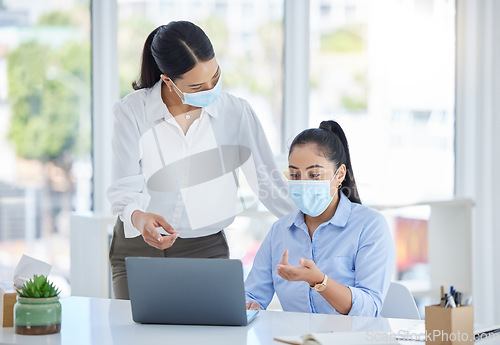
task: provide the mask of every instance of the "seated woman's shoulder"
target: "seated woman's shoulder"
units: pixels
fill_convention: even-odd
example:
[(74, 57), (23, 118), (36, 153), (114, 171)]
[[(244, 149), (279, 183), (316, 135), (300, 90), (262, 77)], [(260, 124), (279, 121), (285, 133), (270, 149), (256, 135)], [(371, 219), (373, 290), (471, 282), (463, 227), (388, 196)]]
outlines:
[(383, 214), (382, 214), (378, 211), (374, 209), (364, 205), (353, 203), (351, 213), (361, 219), (364, 219), (366, 223), (376, 223), (381, 224), (387, 227), (387, 223), (386, 219)]
[(382, 215), (378, 211), (371, 207), (363, 204), (352, 203), (352, 212), (361, 213), (367, 215)]

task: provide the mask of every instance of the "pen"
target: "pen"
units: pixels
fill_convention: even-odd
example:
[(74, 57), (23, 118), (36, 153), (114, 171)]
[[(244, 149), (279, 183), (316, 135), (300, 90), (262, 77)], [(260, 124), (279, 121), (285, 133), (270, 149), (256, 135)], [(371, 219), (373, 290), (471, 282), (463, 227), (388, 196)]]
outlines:
[(442, 284), (440, 288), (441, 290), (441, 295), (440, 306), (443, 307), (445, 306), (445, 300), (444, 287)]
[(457, 290), (454, 290), (452, 294), (453, 297), (457, 306), (460, 306), (461, 304), (462, 297), (462, 293)]
[(454, 300), (453, 295), (452, 296), (451, 294), (447, 296), (447, 302), (445, 306), (447, 308), (456, 308), (456, 305)]

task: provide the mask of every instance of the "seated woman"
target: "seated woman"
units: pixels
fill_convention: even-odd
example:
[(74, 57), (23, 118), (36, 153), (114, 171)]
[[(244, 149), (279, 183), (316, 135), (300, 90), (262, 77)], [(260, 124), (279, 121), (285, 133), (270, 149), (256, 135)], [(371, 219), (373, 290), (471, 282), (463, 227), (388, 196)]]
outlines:
[(288, 311), (369, 316), (378, 316), (392, 277), (395, 259), (393, 240), (385, 218), (376, 211), (361, 205), (352, 169), (347, 140), (343, 131), (336, 121), (323, 121), (318, 128), (304, 130), (293, 141), (289, 150), (290, 195), (300, 210), (284, 217), (275, 222), (263, 242), (255, 258), (252, 269), (245, 283), (248, 309), (266, 309), (276, 291), (284, 311)]

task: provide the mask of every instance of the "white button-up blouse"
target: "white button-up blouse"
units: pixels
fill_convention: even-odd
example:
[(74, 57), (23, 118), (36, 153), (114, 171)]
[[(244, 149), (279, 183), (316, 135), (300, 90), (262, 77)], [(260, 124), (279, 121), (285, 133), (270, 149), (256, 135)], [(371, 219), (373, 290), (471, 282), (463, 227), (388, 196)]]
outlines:
[(136, 210), (155, 213), (162, 216), (184, 238), (206, 236), (217, 232), (231, 224), (236, 214), (249, 207), (249, 200), (238, 193), (241, 185), (249, 186), (262, 203), (279, 218), (294, 211), (296, 207), (288, 196), (288, 188), (284, 174), (280, 171), (258, 118), (248, 103), (244, 100), (223, 92), (214, 103), (203, 109), (199, 118), (194, 121), (185, 135), (163, 102), (161, 96), (161, 80), (151, 88), (135, 91), (116, 103), (114, 110), (114, 130), (112, 142), (113, 157), (112, 166), (112, 184), (107, 193), (114, 214), (118, 215), (124, 223), (125, 237), (134, 237), (141, 234), (131, 224), (131, 215)]

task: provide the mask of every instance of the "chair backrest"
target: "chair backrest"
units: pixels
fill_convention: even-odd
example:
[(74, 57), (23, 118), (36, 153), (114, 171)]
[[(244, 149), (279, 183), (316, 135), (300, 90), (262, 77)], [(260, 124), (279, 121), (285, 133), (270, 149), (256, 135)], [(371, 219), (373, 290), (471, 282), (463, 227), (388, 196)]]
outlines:
[(395, 282), (391, 282), (385, 299), (383, 303), (382, 309), (380, 314), (382, 317), (391, 318), (420, 319), (420, 315), (414, 299), (411, 293), (407, 287), (400, 283)]

